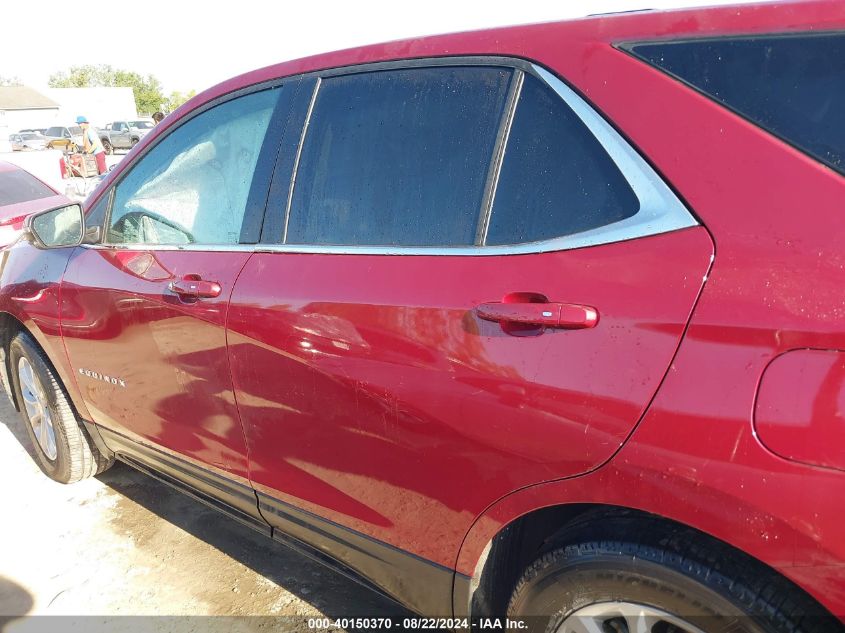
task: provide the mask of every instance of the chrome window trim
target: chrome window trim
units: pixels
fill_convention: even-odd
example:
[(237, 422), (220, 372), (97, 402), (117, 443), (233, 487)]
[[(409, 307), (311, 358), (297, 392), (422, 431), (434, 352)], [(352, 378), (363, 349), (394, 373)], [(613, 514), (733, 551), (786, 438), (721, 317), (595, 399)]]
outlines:
[(208, 252), (254, 252), (258, 249), (256, 244), (222, 244), (218, 245), (210, 244), (184, 244), (178, 245), (143, 243), (133, 243), (135, 244), (123, 243), (118, 244), (112, 243), (98, 243), (96, 244), (82, 244), (80, 247), (93, 250), (118, 251), (126, 250), (129, 251), (148, 251), (152, 252), (167, 251)]
[[(282, 237), (282, 243), (286, 243), (288, 233), (291, 208), (297, 175), (307, 134), (317, 99), (322, 83), (322, 78), (318, 76), (315, 82), (298, 143), (289, 185), (285, 209), (283, 230)], [(267, 211), (265, 207), (265, 216)]]
[[(354, 255), (481, 256), (523, 255), (569, 250), (619, 242), (666, 233), (699, 225), (695, 218), (655, 171), (600, 114), (564, 82), (542, 67), (516, 58), (465, 57), (401, 60), (309, 72), (301, 75), (323, 77), (405, 67), (468, 65), (490, 65), (505, 66), (529, 72), (543, 81), (562, 99), (585, 124), (622, 172), (640, 202), (640, 210), (631, 217), (591, 230), (541, 241), (495, 246), (432, 247), (275, 244), (268, 243), (227, 245), (197, 244), (170, 245), (109, 243), (82, 246), (86, 248), (110, 250), (221, 252), (289, 253)], [(190, 119), (217, 104), (240, 95), (275, 87), (292, 77), (283, 77), (235, 91), (212, 101), (191, 114)], [(290, 212), (289, 208), (296, 177), (295, 168), (289, 187), (285, 218), (285, 233)], [(320, 88), (318, 80), (309, 107), (309, 114)], [(298, 145), (300, 152), (308, 124), (308, 116)], [(111, 209), (109, 207), (106, 222), (110, 219)], [(121, 181), (131, 167), (121, 174)]]
[(485, 193), (477, 228), (475, 245), (483, 245), (486, 241), (502, 167), (517, 107), (520, 100), (524, 81), (525, 71), (515, 68), (513, 71), (505, 108), (505, 112), (501, 119), (496, 141), (494, 155), (490, 163), (487, 180), (485, 184)]

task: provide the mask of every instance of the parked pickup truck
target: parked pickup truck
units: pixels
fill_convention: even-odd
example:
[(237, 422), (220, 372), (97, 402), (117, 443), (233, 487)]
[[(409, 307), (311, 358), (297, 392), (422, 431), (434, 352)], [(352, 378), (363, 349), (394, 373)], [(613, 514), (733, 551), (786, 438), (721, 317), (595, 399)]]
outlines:
[(107, 153), (111, 154), (114, 149), (129, 149), (139, 142), (155, 125), (152, 121), (142, 119), (140, 120), (125, 120), (115, 121), (108, 124), (103, 128), (99, 130), (101, 141)]

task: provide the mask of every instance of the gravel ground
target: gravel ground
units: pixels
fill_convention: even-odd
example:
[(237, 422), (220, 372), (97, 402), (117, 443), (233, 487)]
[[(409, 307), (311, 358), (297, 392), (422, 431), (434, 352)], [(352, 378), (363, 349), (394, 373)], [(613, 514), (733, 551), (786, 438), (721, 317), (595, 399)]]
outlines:
[(380, 617), (404, 614), (396, 605), (349, 580), (139, 472), (119, 464), (98, 477), (67, 486), (48, 480), (34, 462), (22, 419), (0, 393), (0, 557), (0, 632), (13, 633), (36, 631), (308, 631), (308, 617)]

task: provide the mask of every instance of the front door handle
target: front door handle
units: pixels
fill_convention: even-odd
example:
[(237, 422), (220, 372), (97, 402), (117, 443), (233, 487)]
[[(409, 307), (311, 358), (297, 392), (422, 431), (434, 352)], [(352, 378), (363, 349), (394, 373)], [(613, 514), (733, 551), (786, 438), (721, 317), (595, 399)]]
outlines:
[(216, 282), (202, 280), (198, 278), (198, 275), (188, 275), (180, 280), (171, 281), (168, 286), (169, 290), (183, 298), (214, 298), (219, 296), (222, 290), (220, 284)]
[(595, 308), (579, 304), (566, 303), (536, 302), (491, 302), (480, 304), (476, 309), (478, 316), (485, 320), (505, 323), (531, 325), (567, 329), (582, 329), (594, 327), (598, 321), (598, 312)]

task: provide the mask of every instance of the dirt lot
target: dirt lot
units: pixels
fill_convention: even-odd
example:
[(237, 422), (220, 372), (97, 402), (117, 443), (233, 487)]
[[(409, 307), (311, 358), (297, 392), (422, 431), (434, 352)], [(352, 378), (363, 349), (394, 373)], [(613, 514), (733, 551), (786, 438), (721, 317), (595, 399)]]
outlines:
[(22, 633), (32, 631), (308, 631), (308, 617), (380, 616), (403, 614), (393, 603), (154, 480), (120, 464), (98, 477), (65, 487), (44, 477), (32, 458), (22, 419), (0, 392), (0, 628), (3, 633)]

